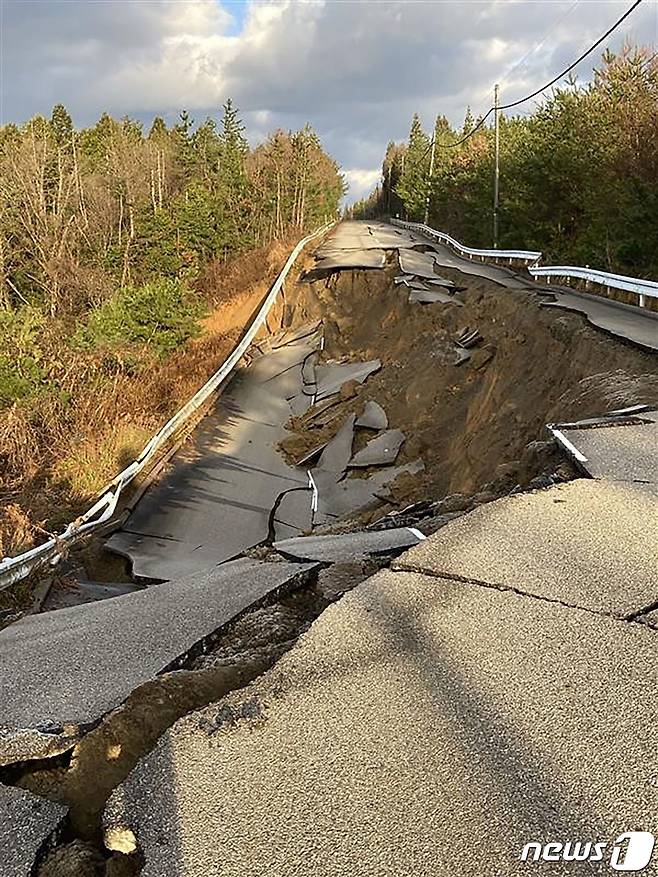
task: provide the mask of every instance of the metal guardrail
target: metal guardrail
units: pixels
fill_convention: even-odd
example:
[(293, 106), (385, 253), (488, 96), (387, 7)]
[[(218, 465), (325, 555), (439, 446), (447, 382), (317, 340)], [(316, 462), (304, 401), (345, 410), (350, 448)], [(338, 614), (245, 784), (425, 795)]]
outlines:
[(517, 260), (531, 264), (535, 264), (542, 256), (541, 252), (517, 250), (485, 249), (468, 248), (446, 233), (434, 229), (424, 224), (404, 221), (392, 218), (390, 221), (393, 225), (420, 232), (431, 238), (437, 239), (447, 244), (470, 258), (477, 257), (481, 258), (513, 261)]
[(530, 267), (529, 271), (533, 277), (547, 278), (572, 278), (585, 281), (589, 283), (595, 283), (606, 288), (612, 288), (630, 292), (637, 295), (639, 305), (643, 307), (646, 303), (646, 297), (658, 298), (658, 282), (609, 273), (592, 269), (573, 266), (548, 266), (544, 267)]
[(466, 247), (446, 233), (431, 228), (423, 224), (393, 219), (390, 220), (393, 225), (420, 232), (429, 237), (442, 241), (469, 258), (478, 257), (489, 260), (494, 259), (508, 259), (510, 263), (515, 260), (526, 262), (530, 274), (535, 278), (555, 278), (583, 280), (587, 283), (593, 283), (605, 288), (617, 289), (637, 294), (639, 306), (645, 307), (647, 297), (658, 299), (658, 282), (576, 266), (536, 266), (542, 255), (540, 252), (491, 249), (478, 249)]
[(60, 535), (54, 536), (46, 542), (20, 555), (0, 560), (0, 591), (22, 580), (39, 568), (48, 564), (55, 566), (70, 547), (91, 533), (101, 528), (111, 520), (123, 491), (153, 460), (156, 454), (181, 427), (203, 404), (231, 373), (246, 351), (265, 321), (296, 259), (307, 244), (327, 231), (335, 223), (331, 222), (302, 239), (293, 250), (263, 303), (256, 317), (240, 342), (228, 358), (203, 386), (150, 440), (136, 459), (110, 482), (90, 509), (66, 527)]

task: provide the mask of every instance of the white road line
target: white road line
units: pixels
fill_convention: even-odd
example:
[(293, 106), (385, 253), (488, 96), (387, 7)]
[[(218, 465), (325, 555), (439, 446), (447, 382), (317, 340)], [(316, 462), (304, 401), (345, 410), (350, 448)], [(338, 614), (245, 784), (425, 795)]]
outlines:
[(548, 427), (555, 437), (574, 457), (578, 461), (582, 463), (587, 462), (587, 458), (571, 443), (561, 431), (552, 427)]
[(319, 494), (317, 486), (310, 469), (307, 472), (310, 487), (312, 488), (311, 510), (314, 514), (318, 509), (318, 504)]

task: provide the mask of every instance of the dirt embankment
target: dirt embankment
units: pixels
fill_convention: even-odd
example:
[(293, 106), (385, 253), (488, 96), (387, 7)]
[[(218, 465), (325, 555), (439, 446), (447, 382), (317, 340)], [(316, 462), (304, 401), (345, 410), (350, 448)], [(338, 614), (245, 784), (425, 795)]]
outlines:
[[(608, 336), (588, 325), (582, 316), (540, 307), (541, 296), (530, 292), (512, 292), (492, 282), (455, 271), (441, 271), (464, 289), (458, 296), (464, 304), (411, 304), (405, 287), (392, 283), (398, 267), (391, 265), (384, 271), (349, 271), (299, 288), (312, 310), (325, 319), (327, 359), (382, 359), (382, 370), (324, 416), (313, 418), (314, 412), (292, 422), (296, 434), (285, 446), (294, 459), (333, 435), (349, 412), (360, 411), (365, 399), (374, 399), (386, 409), (391, 427), (401, 428), (407, 437), (400, 460), (424, 459), (425, 473), (397, 484), (396, 499), (401, 503), (424, 499), (438, 500), (449, 494), (506, 493), (517, 485), (525, 487), (550, 464), (550, 448), (528, 443), (547, 442), (546, 422), (583, 417), (639, 402), (658, 403), (658, 365), (654, 356)], [(483, 338), (469, 361), (457, 366), (453, 337), (466, 326), (479, 331)]]

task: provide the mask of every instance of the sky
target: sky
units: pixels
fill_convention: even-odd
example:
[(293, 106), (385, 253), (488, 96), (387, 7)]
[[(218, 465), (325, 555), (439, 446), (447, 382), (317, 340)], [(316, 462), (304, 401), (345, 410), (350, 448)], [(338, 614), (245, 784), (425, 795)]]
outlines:
[[(412, 114), (418, 111), (428, 130), (438, 112), (460, 125), (468, 105), (476, 115), (490, 107), (494, 82), (501, 82), (501, 101), (513, 101), (553, 78), (593, 42), (631, 5), (629, 0), (371, 0), (275, 0), (0, 0), (0, 122), (23, 122), (38, 112), (48, 116), (54, 103), (64, 102), (78, 126), (90, 125), (105, 110), (118, 117), (128, 114), (148, 124), (155, 114), (173, 122), (184, 108), (200, 123), (208, 114), (216, 116), (229, 95), (241, 112), (251, 143), (257, 143), (277, 127), (297, 129), (309, 121), (342, 168), (349, 186), (348, 202), (367, 194), (376, 185), (387, 141), (407, 138)], [(608, 43), (615, 50), (625, 41), (658, 47), (658, 0), (645, 0)], [(597, 52), (577, 69), (579, 80), (586, 81), (601, 56)]]

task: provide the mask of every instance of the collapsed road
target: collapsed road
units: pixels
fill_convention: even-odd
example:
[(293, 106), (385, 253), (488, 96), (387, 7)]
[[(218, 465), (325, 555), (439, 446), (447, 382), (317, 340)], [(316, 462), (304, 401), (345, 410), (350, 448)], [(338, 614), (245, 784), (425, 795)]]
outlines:
[[(125, 581), (96, 581), (71, 558), (71, 581), (57, 584), (69, 607), (26, 617), (0, 632), (4, 713), (0, 723), (1, 873), (11, 875), (245, 875), (516, 874), (528, 867), (519, 858), (525, 842), (580, 838), (613, 842), (622, 832), (655, 826), (658, 737), (655, 709), (658, 586), (656, 542), (658, 368), (650, 347), (655, 317), (599, 299), (574, 312), (544, 305), (566, 293), (534, 284), (521, 270), (465, 260), (418, 234), (379, 223), (342, 223), (319, 244), (266, 336), (259, 338), (214, 407), (103, 549), (130, 561)], [(557, 863), (556, 874), (580, 867)]]

